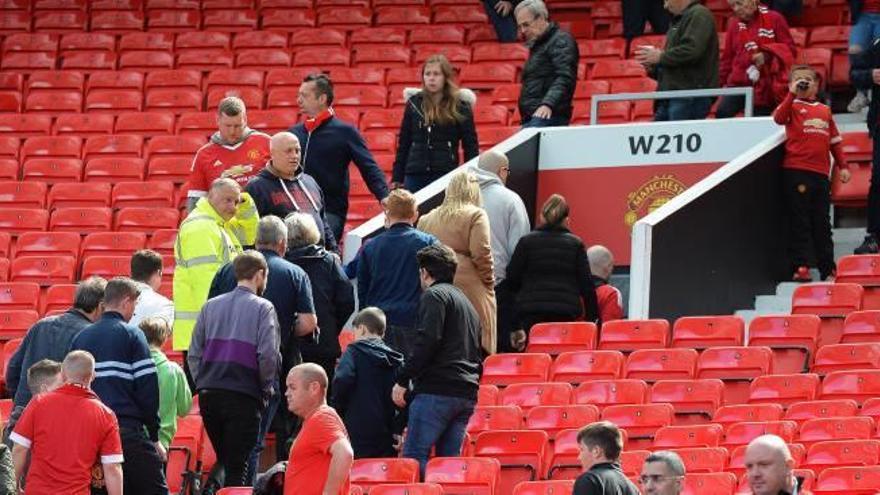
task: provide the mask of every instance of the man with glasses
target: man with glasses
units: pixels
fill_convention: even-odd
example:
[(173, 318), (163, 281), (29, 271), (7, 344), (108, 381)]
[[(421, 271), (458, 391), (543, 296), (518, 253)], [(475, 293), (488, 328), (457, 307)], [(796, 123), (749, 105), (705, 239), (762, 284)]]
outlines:
[(576, 84), (579, 53), (577, 45), (571, 34), (563, 30), (555, 23), (550, 21), (547, 7), (542, 0), (524, 0), (515, 7), (514, 14), (518, 29), (531, 51), (522, 71), (522, 86), (519, 101), (519, 109), (524, 127), (568, 126), (572, 116), (572, 100)]
[(644, 495), (678, 495), (682, 492), (685, 473), (685, 467), (679, 455), (670, 451), (658, 451), (651, 454), (645, 459), (639, 479)]
[(572, 495), (639, 495), (639, 491), (621, 470), (619, 458), (623, 445), (621, 433), (617, 426), (607, 421), (600, 421), (586, 426), (580, 430), (577, 436), (579, 451), (579, 460), (585, 471), (576, 479)]

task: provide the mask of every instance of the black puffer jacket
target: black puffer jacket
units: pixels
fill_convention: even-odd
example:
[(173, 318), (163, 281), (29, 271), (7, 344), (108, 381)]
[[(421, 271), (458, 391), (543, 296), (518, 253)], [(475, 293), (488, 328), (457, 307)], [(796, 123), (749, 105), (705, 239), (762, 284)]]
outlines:
[(458, 109), (463, 117), (462, 121), (453, 125), (426, 125), (422, 109), (423, 93), (420, 89), (408, 88), (403, 91), (407, 102), (400, 130), (398, 147), (392, 173), (392, 182), (402, 183), (406, 175), (430, 175), (441, 176), (456, 168), (461, 162), (459, 158), (459, 146), (463, 146), (465, 161), (472, 159), (478, 155), (479, 149), (472, 108), (476, 101), (475, 93), (467, 89), (460, 89), (460, 100)]
[(530, 45), (530, 55), (522, 70), (522, 86), (519, 101), (519, 109), (521, 117), (526, 119), (534, 113), (539, 106), (546, 105), (550, 107), (554, 117), (570, 118), (572, 114), (572, 101), (577, 79), (577, 70), (579, 55), (577, 44), (571, 34), (563, 30), (555, 23), (551, 23), (547, 30)]
[(595, 321), (598, 317), (598, 305), (584, 242), (566, 228), (542, 226), (521, 238), (507, 267), (506, 281), (513, 292), (517, 294), (516, 300), (520, 315), (538, 315), (555, 314), (572, 319), (584, 314), (587, 321)]
[(873, 139), (876, 139), (878, 134), (878, 120), (880, 120), (880, 86), (873, 83), (872, 70), (880, 68), (880, 38), (874, 40), (870, 47), (862, 52), (857, 54), (850, 55), (850, 76), (851, 82), (856, 89), (867, 92), (870, 92), (871, 100), (867, 117), (867, 125), (869, 132)]

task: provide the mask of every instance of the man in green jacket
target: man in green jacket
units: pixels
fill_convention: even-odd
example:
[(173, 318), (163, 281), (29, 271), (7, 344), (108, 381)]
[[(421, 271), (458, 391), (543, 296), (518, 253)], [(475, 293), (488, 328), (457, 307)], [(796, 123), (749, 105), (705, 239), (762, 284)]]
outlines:
[(177, 418), (183, 418), (189, 413), (193, 402), (192, 395), (182, 368), (176, 363), (170, 361), (161, 349), (171, 332), (170, 326), (166, 319), (154, 316), (146, 318), (140, 323), (139, 327), (143, 332), (150, 348), (150, 354), (157, 370), (159, 389), (159, 414), (160, 420), (159, 441), (167, 451), (177, 429)]
[[(719, 44), (713, 14), (697, 0), (665, 0), (665, 6), (674, 17), (667, 33), (665, 47), (641, 46), (635, 48), (636, 59), (646, 67), (650, 76), (658, 81), (658, 91), (718, 88), (719, 84)], [(667, 100), (656, 100), (654, 121), (700, 120), (707, 116), (714, 100), (711, 96), (698, 98), (678, 98)]]

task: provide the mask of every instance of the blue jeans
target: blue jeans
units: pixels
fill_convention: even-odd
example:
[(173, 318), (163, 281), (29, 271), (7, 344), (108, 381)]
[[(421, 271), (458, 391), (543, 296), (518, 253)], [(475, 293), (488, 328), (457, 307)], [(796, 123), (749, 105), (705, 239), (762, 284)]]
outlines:
[(680, 98), (665, 100), (657, 100), (655, 108), (654, 121), (661, 121), (701, 120), (707, 117), (711, 108), (714, 99), (711, 97), (702, 97), (698, 98)]
[(432, 446), (436, 448), (436, 457), (459, 457), (467, 423), (474, 410), (477, 401), (462, 398), (430, 394), (417, 394), (410, 404), (406, 438), (403, 450), (403, 457), (415, 459), (419, 462), (422, 480)]
[(568, 126), (570, 122), (570, 118), (551, 116), (549, 119), (530, 117), (522, 122), (522, 128), (537, 128), (561, 126)]
[[(259, 462), (261, 453), (265, 447), (266, 437), (275, 415), (281, 401), (281, 396), (277, 393), (269, 400), (267, 407), (262, 412), (257, 442), (248, 460), (247, 473), (248, 479), (256, 483), (256, 476), (259, 471)], [(280, 389), (276, 384), (276, 391)]]
[(491, 23), (492, 23), (499, 41), (503, 43), (517, 41), (517, 26), (513, 14), (513, 10), (506, 16), (502, 17), (494, 8), (494, 0), (483, 0), (485, 9)]
[(861, 13), (856, 22), (851, 28), (849, 43), (850, 46), (859, 46), (863, 50), (867, 49), (872, 43), (874, 39), (880, 37), (880, 14), (868, 13)]

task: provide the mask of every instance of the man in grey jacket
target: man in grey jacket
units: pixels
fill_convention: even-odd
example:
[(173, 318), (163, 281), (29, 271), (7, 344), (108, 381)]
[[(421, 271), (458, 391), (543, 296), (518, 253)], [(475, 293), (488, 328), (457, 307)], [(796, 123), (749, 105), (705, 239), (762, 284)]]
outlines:
[(525, 205), (519, 195), (505, 186), (510, 171), (508, 158), (502, 153), (492, 149), (479, 156), (476, 172), (480, 185), (483, 201), (483, 206), (489, 218), (492, 255), (494, 262), (498, 339), (501, 350), (512, 351), (509, 336), (513, 330), (515, 315), (515, 301), (512, 294), (507, 288), (504, 282), (507, 265), (521, 237), (530, 232), (530, 224)]

